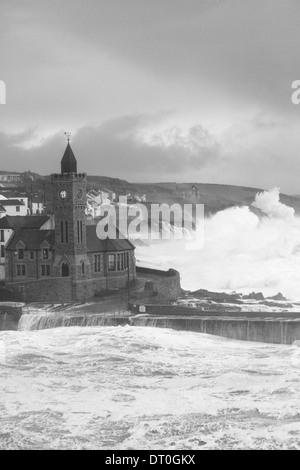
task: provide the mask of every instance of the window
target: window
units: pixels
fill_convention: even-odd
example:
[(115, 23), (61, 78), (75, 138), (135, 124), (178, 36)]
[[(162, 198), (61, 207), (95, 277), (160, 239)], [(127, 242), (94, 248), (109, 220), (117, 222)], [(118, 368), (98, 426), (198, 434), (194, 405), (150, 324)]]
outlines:
[(4, 242), (4, 230), (1, 230), (0, 233), (0, 241), (3, 242)]
[(20, 212), (20, 206), (16, 206), (16, 212)]
[(69, 222), (65, 221), (65, 242), (68, 243), (68, 223)]
[(4, 258), (5, 256), (5, 252), (4, 245), (1, 245), (1, 255), (0, 253), (1, 258)]
[(125, 254), (123, 253), (119, 254), (117, 254), (117, 268), (118, 272), (120, 270), (124, 270), (125, 268), (125, 262), (124, 260)]
[(22, 249), (18, 249), (18, 258), (19, 260), (24, 259), (24, 250)]
[(50, 276), (50, 265), (46, 264), (48, 265), (41, 265), (41, 275), (44, 276)]
[(85, 273), (85, 265), (83, 262), (81, 266), (82, 271), (82, 275), (86, 274)]
[(124, 253), (124, 269), (127, 269), (128, 265), (128, 252)]
[(116, 259), (114, 254), (109, 254), (108, 257), (108, 271), (115, 271), (116, 269)]
[(77, 220), (77, 239), (78, 243), (83, 243), (83, 225), (82, 221)]
[(23, 265), (18, 264), (17, 267), (17, 276), (26, 276), (26, 267), (27, 266)]
[(42, 258), (46, 260), (49, 258), (49, 250), (47, 249), (43, 249), (42, 252)]
[(94, 272), (100, 272), (101, 270), (101, 255), (99, 254), (95, 255), (94, 256)]
[(35, 259), (35, 255), (34, 251), (30, 251), (30, 260), (34, 260)]
[(62, 220), (60, 224), (61, 228), (61, 243), (64, 243), (64, 225)]
[(69, 275), (69, 265), (67, 263), (63, 263), (62, 266), (62, 277), (68, 277)]

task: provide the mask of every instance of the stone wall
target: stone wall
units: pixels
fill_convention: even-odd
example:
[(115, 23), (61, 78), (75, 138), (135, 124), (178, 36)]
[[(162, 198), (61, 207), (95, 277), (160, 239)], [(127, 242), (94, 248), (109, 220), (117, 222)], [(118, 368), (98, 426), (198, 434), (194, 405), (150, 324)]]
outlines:
[[(109, 278), (104, 277), (104, 272), (98, 274), (90, 279), (89, 274), (81, 276), (81, 279), (77, 278), (75, 282), (71, 277), (44, 277), (37, 279), (32, 279), (20, 278), (6, 284), (7, 288), (12, 288), (19, 296), (21, 293), (23, 301), (28, 302), (49, 302), (53, 303), (77, 301), (83, 302), (106, 290), (114, 290), (127, 287), (128, 275), (127, 270), (119, 271), (109, 272)], [(132, 280), (137, 276), (134, 268), (134, 261), (131, 257), (130, 280)]]
[(72, 299), (72, 289), (71, 278), (63, 278), (46, 278), (31, 280), (24, 280), (12, 283), (7, 283), (7, 287), (13, 289), (16, 293), (21, 294), (24, 302), (34, 302), (38, 301), (43, 302), (70, 302)]
[[(169, 301), (177, 299), (181, 294), (180, 276), (179, 272), (173, 269), (169, 269), (168, 271), (164, 271), (141, 267), (137, 267), (136, 270), (138, 278), (140, 274), (143, 278), (147, 279), (147, 285), (151, 286), (153, 293), (156, 293), (156, 300), (160, 300)], [(148, 295), (150, 295), (148, 291)]]
[(265, 318), (238, 318), (223, 316), (223, 318), (219, 317), (188, 317), (172, 316), (174, 317), (162, 316), (159, 317), (143, 315), (139, 315), (130, 318), (130, 323), (134, 326), (142, 326), (166, 328), (171, 328), (177, 330), (191, 331), (224, 337), (237, 340), (261, 342), (279, 344), (293, 344), (294, 341), (300, 342), (300, 320), (285, 318), (287, 319)]
[(180, 305), (175, 305), (163, 303), (144, 302), (143, 300), (134, 301), (132, 300), (129, 305), (130, 310), (134, 313), (140, 313), (140, 306), (144, 307), (142, 312), (150, 315), (161, 316), (199, 317), (218, 317), (223, 318), (225, 317), (239, 319), (239, 318), (248, 319), (264, 318), (266, 317), (282, 319), (282, 318), (291, 319), (300, 319), (300, 312), (272, 312), (268, 313), (262, 312), (253, 312), (255, 311), (248, 312), (244, 311), (238, 312), (232, 312), (212, 311), (214, 310), (206, 311), (202, 310), (201, 308), (184, 306)]
[(7, 330), (18, 330), (18, 322), (21, 317), (23, 304), (19, 303), (9, 302), (0, 302), (0, 331)]

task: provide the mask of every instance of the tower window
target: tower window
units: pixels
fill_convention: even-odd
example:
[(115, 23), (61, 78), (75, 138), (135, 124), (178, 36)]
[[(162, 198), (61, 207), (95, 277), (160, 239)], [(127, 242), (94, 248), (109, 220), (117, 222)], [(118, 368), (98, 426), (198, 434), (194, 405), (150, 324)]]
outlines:
[(46, 260), (49, 258), (49, 250), (47, 249), (43, 249), (42, 254), (43, 259)]
[(30, 259), (33, 260), (35, 259), (35, 255), (34, 251), (30, 251)]
[(62, 220), (60, 224), (61, 228), (61, 243), (64, 243), (64, 225)]
[(78, 243), (83, 243), (83, 224), (81, 220), (77, 220), (77, 239)]
[(68, 223), (69, 222), (65, 221), (65, 242), (68, 243)]
[(69, 267), (68, 263), (63, 263), (62, 266), (62, 277), (68, 277), (69, 275)]
[(18, 249), (18, 258), (19, 260), (24, 259), (24, 250), (22, 249)]
[(82, 271), (82, 275), (86, 274), (85, 273), (85, 265), (83, 262), (81, 266)]

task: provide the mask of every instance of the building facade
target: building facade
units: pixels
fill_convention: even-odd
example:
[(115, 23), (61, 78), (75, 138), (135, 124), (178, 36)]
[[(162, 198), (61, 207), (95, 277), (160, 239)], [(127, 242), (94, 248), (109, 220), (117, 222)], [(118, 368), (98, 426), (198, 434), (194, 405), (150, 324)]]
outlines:
[(21, 174), (13, 173), (12, 174), (6, 173), (0, 173), (0, 182), (9, 183), (20, 182), (21, 180)]
[(134, 246), (117, 231), (118, 235), (116, 239), (98, 239), (96, 231), (96, 225), (86, 225), (86, 196), (87, 180), (86, 173), (77, 173), (77, 161), (68, 142), (61, 164), (61, 172), (51, 176), (55, 230), (31, 230), (23, 229), (16, 232), (7, 245), (5, 251), (6, 280), (7, 286), (22, 294), (25, 301), (61, 302), (76, 301), (83, 301), (106, 290), (125, 288), (129, 282), (136, 277)]
[(38, 229), (41, 230), (48, 230), (54, 228), (54, 220), (52, 217), (44, 216), (7, 216), (0, 218), (0, 280), (5, 280), (5, 253), (6, 247), (8, 243), (12, 237), (17, 231), (25, 229), (28, 230)]

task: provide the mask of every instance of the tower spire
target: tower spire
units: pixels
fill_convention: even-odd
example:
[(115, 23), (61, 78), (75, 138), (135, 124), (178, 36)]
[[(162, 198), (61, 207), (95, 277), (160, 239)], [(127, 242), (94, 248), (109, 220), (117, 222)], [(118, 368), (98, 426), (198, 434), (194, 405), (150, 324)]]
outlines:
[(71, 133), (69, 132), (64, 132), (67, 137), (67, 146), (65, 152), (61, 161), (61, 173), (77, 173), (77, 161), (70, 145), (70, 139)]

